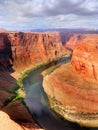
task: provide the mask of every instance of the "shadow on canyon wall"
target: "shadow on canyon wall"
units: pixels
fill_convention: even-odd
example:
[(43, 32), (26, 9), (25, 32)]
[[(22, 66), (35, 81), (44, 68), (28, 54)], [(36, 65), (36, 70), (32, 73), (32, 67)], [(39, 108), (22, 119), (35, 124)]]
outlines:
[(67, 45), (66, 44), (74, 34), (70, 33), (60, 32), (59, 35), (60, 35), (60, 39), (62, 43), (63, 46)]
[[(23, 105), (21, 101), (12, 102), (6, 105), (6, 101), (9, 100), (14, 96), (13, 91), (15, 89), (16, 79), (11, 76), (11, 73), (14, 71), (12, 67), (13, 67), (13, 63), (14, 61), (13, 57), (12, 52), (11, 42), (8, 37), (8, 34), (6, 34), (2, 33), (1, 35), (0, 33), (0, 70), (4, 70), (2, 71), (0, 71), (0, 109), (9, 115), (11, 119), (20, 124), (23, 123), (32, 123), (32, 119), (33, 120), (25, 106)], [(60, 35), (60, 41), (61, 41), (63, 46), (66, 46), (66, 43), (69, 42), (70, 38), (73, 37), (74, 34), (72, 33), (65, 33), (61, 32)], [(71, 130), (91, 130), (88, 128), (81, 128), (77, 125), (72, 123), (67, 122), (66, 127), (66, 129)], [(81, 35), (78, 35), (77, 38), (77, 40), (81, 40)], [(34, 128), (34, 127), (29, 125), (25, 127), (28, 128)], [(55, 55), (57, 55), (57, 51), (55, 49)], [(21, 34), (21, 39), (23, 39), (23, 37)], [(94, 130), (96, 130), (95, 129), (91, 129)], [(51, 46), (53, 46), (52, 44)], [(69, 129), (69, 125), (70, 127)], [(97, 127), (96, 129), (97, 130)]]
[[(22, 130), (23, 130), (24, 126), (26, 130), (27, 129), (32, 129), (36, 128), (38, 129), (39, 127), (32, 118), (32, 117), (28, 111), (28, 110), (23, 103), (23, 101), (21, 100), (12, 101), (13, 97), (15, 97), (15, 89), (16, 91), (18, 87), (16, 86), (16, 82), (17, 82), (15, 78), (12, 77), (10, 72), (5, 70), (4, 71), (4, 66), (3, 68), (3, 72), (1, 69), (0, 72), (0, 113), (1, 117), (3, 116), (2, 113), (3, 111), (5, 114), (5, 115), (3, 119), (3, 121), (1, 121), (0, 128), (1, 130), (2, 128), (1, 126), (4, 124), (1, 122), (4, 122), (6, 126), (7, 122), (10, 122), (9, 125), (10, 126), (12, 126), (15, 124), (11, 124), (11, 119), (12, 120), (17, 123), (22, 127)], [(7, 115), (11, 118), (6, 118), (7, 116)], [(13, 130), (13, 127), (12, 128), (11, 130)]]
[(12, 69), (13, 63), (13, 59), (12, 52), (11, 43), (9, 39), (8, 38), (7, 34), (2, 33), (1, 35), (0, 33), (0, 70), (9, 70), (11, 72), (15, 71)]
[[(0, 33), (0, 112), (2, 115), (1, 111), (2, 111), (7, 114), (8, 114), (10, 118), (8, 120), (9, 123), (10, 119), (11, 119), (16, 122), (20, 125), (24, 126), (26, 126), (24, 127), (28, 129), (28, 128), (33, 129), (36, 125), (34, 124), (36, 124), (33, 120), (27, 109), (23, 104), (21, 100), (18, 100), (14, 102), (12, 102), (13, 97), (15, 97), (15, 91), (18, 87), (16, 86), (16, 82), (17, 82), (15, 78), (11, 76), (11, 73), (15, 71), (12, 67), (13, 67), (13, 65), (14, 61), (12, 52), (11, 41), (10, 41), (7, 33)], [(5, 125), (7, 122), (6, 116), (4, 120), (3, 118), (3, 122), (5, 119)], [(32, 123), (30, 124), (28, 126), (28, 123)], [(2, 123), (0, 126), (1, 129), (1, 125), (3, 125)], [(11, 125), (10, 123), (9, 126)]]

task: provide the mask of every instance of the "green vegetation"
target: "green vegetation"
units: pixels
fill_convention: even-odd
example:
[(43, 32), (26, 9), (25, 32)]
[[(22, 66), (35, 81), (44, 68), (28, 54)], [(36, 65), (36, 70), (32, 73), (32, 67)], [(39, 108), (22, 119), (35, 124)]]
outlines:
[(16, 101), (14, 100), (25, 98), (26, 94), (23, 89), (19, 88), (15, 93), (16, 93), (16, 97), (11, 101)]
[(14, 90), (15, 96), (16, 97), (12, 98), (12, 101), (16, 101), (16, 100), (25, 98), (26, 94), (24, 90), (23, 84), (22, 80), (23, 82), (23, 79), (27, 77), (30, 72), (35, 70), (41, 67), (43, 64), (39, 64), (33, 67), (34, 68), (29, 69), (22, 73), (21, 74), (21, 78), (18, 79), (16, 85), (15, 92)]
[[(49, 61), (47, 62), (43, 62), (38, 64), (34, 66), (32, 67), (34, 68), (29, 69), (22, 73), (21, 74), (21, 78), (18, 79), (16, 85), (15, 89), (14, 90), (15, 95), (16, 96), (12, 97), (12, 101), (16, 101), (16, 100), (25, 98), (26, 94), (24, 90), (23, 84), (22, 80), (23, 82), (23, 79), (27, 77), (30, 72), (35, 70), (41, 67), (42, 66), (46, 65), (52, 62), (53, 61)], [(57, 60), (58, 60), (58, 58), (54, 59)]]
[[(53, 72), (56, 68), (58, 68), (62, 63), (59, 63), (57, 65), (54, 65), (55, 66), (49, 67), (49, 68), (44, 70), (41, 74), (44, 78), (46, 75), (48, 75)], [(63, 62), (64, 63), (64, 62)]]
[(65, 56), (68, 57), (72, 55), (72, 51), (68, 49), (67, 48)]
[[(20, 77), (17, 81), (16, 87), (14, 91), (15, 93), (15, 97), (13, 99), (14, 102), (15, 100), (25, 98), (26, 94), (23, 87), (23, 82), (22, 82), (24, 78), (26, 78), (30, 72), (35, 70), (41, 67), (42, 66), (47, 65), (54, 61), (57, 61), (62, 58), (60, 57), (56, 57), (53, 61), (43, 62), (38, 64), (34, 66), (30, 69), (26, 70), (25, 72), (21, 73), (21, 79)], [(57, 65), (55, 65), (51, 67), (48, 69), (47, 69), (42, 73), (43, 77), (47, 75), (48, 74), (49, 74), (53, 71), (58, 67), (61, 65), (59, 64)], [(69, 50), (65, 52), (67, 53), (61, 57), (63, 57), (67, 57), (71, 55), (71, 53)]]
[(98, 113), (91, 113), (87, 112), (89, 113), (83, 112), (77, 112), (70, 108), (66, 108), (66, 105), (64, 108), (61, 103), (55, 99), (55, 98), (48, 95), (49, 103), (50, 103), (50, 107), (62, 117), (65, 119), (69, 120), (70, 122), (74, 122), (78, 124), (83, 127), (83, 126), (88, 127), (93, 127), (91, 128), (96, 127), (98, 127), (98, 122), (97, 117), (98, 119)]
[(57, 67), (58, 66), (53, 66), (45, 70), (40, 74), (44, 77), (54, 71)]

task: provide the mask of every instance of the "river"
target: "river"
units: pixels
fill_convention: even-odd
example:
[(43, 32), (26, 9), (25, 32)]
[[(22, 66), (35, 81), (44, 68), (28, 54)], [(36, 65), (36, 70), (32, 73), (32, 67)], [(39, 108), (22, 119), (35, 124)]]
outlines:
[(31, 72), (30, 73), (23, 81), (24, 87), (25, 93), (26, 91), (26, 96), (24, 100), (25, 103), (34, 118), (40, 125), (42, 127), (46, 130), (98, 130), (98, 128), (88, 128), (82, 127), (75, 123), (70, 122), (64, 119), (50, 108), (49, 105), (47, 97), (43, 89), (42, 83), (43, 79), (41, 72), (50, 67), (55, 65), (57, 67), (64, 63), (67, 63), (70, 59), (70, 57), (65, 57), (67, 58), (62, 58), (58, 61), (56, 61), (50, 64), (43, 66), (38, 69), (35, 70)]

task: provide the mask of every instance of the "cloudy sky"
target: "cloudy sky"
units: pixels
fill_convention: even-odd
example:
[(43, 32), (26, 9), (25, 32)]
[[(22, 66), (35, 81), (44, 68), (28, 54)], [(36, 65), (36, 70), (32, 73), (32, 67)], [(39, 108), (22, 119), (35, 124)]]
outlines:
[(93, 29), (91, 28), (98, 29), (98, 0), (0, 0), (0, 28), (3, 28), (13, 30), (20, 30), (33, 29), (37, 29), (53, 28), (88, 28)]

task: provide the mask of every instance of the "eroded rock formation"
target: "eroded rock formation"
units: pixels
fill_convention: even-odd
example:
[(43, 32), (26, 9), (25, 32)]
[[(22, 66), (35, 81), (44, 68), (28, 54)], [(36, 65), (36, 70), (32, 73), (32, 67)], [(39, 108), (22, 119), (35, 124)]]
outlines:
[(0, 130), (42, 130), (44, 129), (40, 129), (37, 125), (34, 125), (34, 122), (30, 123), (21, 123), (19, 124), (12, 120), (9, 115), (2, 111), (0, 111)]
[(4, 71), (0, 71), (0, 130), (14, 130), (12, 129), (19, 130), (17, 129), (22, 130), (40, 130), (40, 128), (35, 122), (32, 118), (32, 117), (25, 106), (22, 104), (21, 100), (12, 102), (13, 96), (15, 97), (15, 93), (12, 92), (16, 89), (15, 85), (16, 87), (16, 79), (10, 75), (10, 72), (3, 70)]
[(98, 83), (98, 35), (94, 34), (96, 35), (93, 34), (91, 35), (84, 35), (84, 38), (82, 39), (81, 40), (74, 51), (73, 54), (72, 58), (71, 63), (79, 74), (82, 75), (82, 76), (85, 80), (90, 81), (97, 83)]
[(72, 50), (74, 50), (78, 44), (82, 41), (83, 38), (84, 40), (85, 35), (83, 34), (73, 34), (73, 36), (72, 34), (70, 38), (67, 42), (66, 40), (66, 45), (65, 43), (66, 47), (67, 47), (71, 49)]
[[(28, 130), (39, 129), (39, 128), (33, 120), (28, 111), (23, 104), (19, 100), (18, 104), (16, 101), (11, 103), (9, 102), (14, 95), (13, 91), (15, 88), (16, 80), (20, 75), (21, 72), (36, 65), (51, 61), (59, 57), (60, 57), (66, 53), (66, 50), (61, 41), (59, 33), (55, 32), (54, 33), (50, 32), (44, 33), (34, 33), (10, 32), (2, 32), (4, 33), (0, 33), (0, 109), (6, 113), (0, 113), (6, 121), (5, 123), (5, 120), (1, 122), (0, 123), (0, 130), (11, 130), (11, 128), (15, 127), (15, 129), (20, 129), (20, 130), (24, 129)], [(15, 77), (11, 76), (11, 72), (13, 74), (12, 72), (17, 73), (13, 76)], [(6, 126), (3, 127), (2, 124), (3, 122)], [(0, 120), (2, 120), (1, 116), (0, 115)], [(22, 125), (22, 127), (19, 126)], [(17, 114), (16, 112), (17, 110)], [(9, 114), (9, 118), (8, 116)], [(8, 124), (7, 122), (8, 120)], [(12, 123), (12, 127), (11, 125)]]
[[(78, 41), (76, 39), (75, 46), (74, 50), (72, 45), (73, 53), (72, 58), (70, 63), (63, 65), (52, 73), (44, 78), (43, 84), (45, 92), (46, 92), (49, 97), (49, 99), (54, 103), (50, 105), (52, 106), (51, 107), (58, 112), (63, 116), (68, 119), (72, 121), (77, 122), (86, 126), (90, 126), (94, 127), (98, 126), (98, 35), (96, 34), (82, 34)], [(70, 40), (74, 38), (74, 36), (70, 39)], [(70, 47), (71, 49), (71, 44)]]
[(51, 33), (30, 33), (14, 32), (11, 32), (7, 33), (1, 33), (0, 36), (0, 64), (3, 64), (4, 68), (9, 68), (10, 65), (13, 65), (13, 68), (16, 69), (22, 69), (26, 67), (26, 68), (32, 64), (32, 65), (49, 61), (51, 61), (55, 58), (60, 57), (65, 53), (65, 49), (60, 38), (59, 33), (55, 32), (56, 33), (49, 32)]
[[(19, 128), (22, 123), (22, 128), (27, 129), (31, 128), (25, 127), (31, 124), (35, 124), (36, 127), (35, 123), (24, 106), (21, 102), (9, 103), (6, 107), (6, 101), (12, 97), (13, 95), (12, 91), (15, 87), (16, 79), (18, 76), (14, 74), (14, 79), (11, 75), (11, 72), (15, 71), (18, 74), (24, 70), (39, 64), (54, 60), (55, 58), (60, 57), (66, 53), (65, 46), (73, 50), (73, 55), (71, 60), (71, 64), (63, 65), (48, 76), (45, 77), (43, 82), (45, 91), (49, 96), (50, 98), (54, 100), (54, 104), (53, 108), (60, 109), (63, 113), (64, 116), (70, 120), (78, 122), (84, 121), (81, 123), (85, 124), (84, 120), (88, 122), (85, 122), (95, 126), (96, 126), (97, 119), (98, 105), (98, 91), (97, 93), (98, 85), (98, 59), (97, 61), (98, 53), (98, 34), (61, 34), (57, 32), (34, 33), (10, 32), (0, 33), (0, 78), (1, 76), (0, 83), (0, 108), (9, 115), (11, 119), (19, 124)], [(13, 114), (16, 109), (17, 105), (17, 115)], [(25, 113), (20, 113), (24, 109)], [(28, 115), (28, 118), (24, 116), (25, 114)], [(92, 124), (92, 119), (94, 119), (94, 123)], [(19, 118), (23, 116), (24, 118)]]

